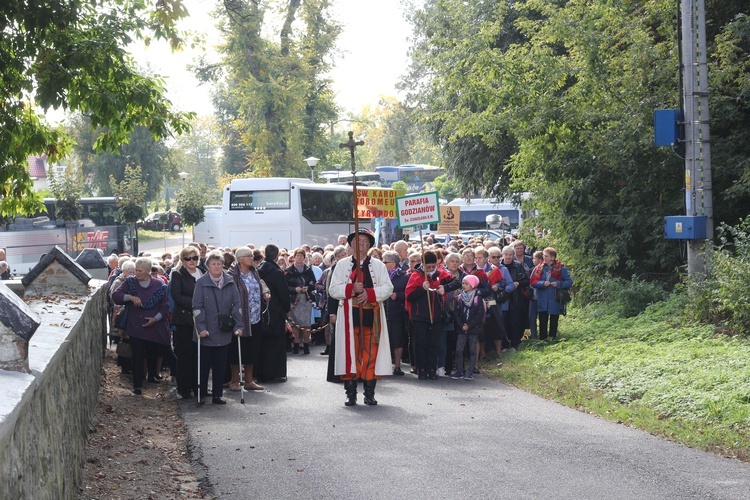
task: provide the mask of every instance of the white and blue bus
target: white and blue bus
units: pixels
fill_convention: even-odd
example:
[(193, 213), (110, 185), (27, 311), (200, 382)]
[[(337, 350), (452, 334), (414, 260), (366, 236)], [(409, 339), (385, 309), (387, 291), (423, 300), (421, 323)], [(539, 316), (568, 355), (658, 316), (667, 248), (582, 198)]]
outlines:
[[(319, 177), (326, 180), (330, 184), (341, 184), (352, 185), (353, 183), (351, 171), (344, 171), (344, 172), (336, 170), (330, 171), (324, 171), (319, 174)], [(358, 186), (362, 186), (377, 187), (381, 186), (381, 176), (376, 172), (356, 172), (356, 178)]]
[(509, 202), (496, 202), (491, 199), (474, 198), (470, 199), (454, 199), (446, 205), (460, 207), (460, 217), (459, 230), (482, 230), (489, 229), (487, 225), (487, 216), (493, 215), (497, 215), (508, 221), (508, 227), (498, 228), (510, 231), (516, 230), (523, 224), (524, 214), (520, 206)]
[[(306, 243), (310, 245), (320, 245), (335, 244), (339, 235), (352, 233), (354, 227), (353, 216), (353, 194), (351, 186), (336, 184), (318, 184), (308, 179), (294, 178), (248, 178), (233, 180), (224, 188), (221, 209), (207, 208), (207, 220), (195, 227), (196, 241), (203, 235), (212, 235), (212, 241), (203, 241), (216, 246), (236, 247), (250, 243), (258, 247), (271, 243), (290, 250)], [(370, 227), (370, 219), (360, 219), (360, 226)]]
[(406, 183), (407, 187), (407, 193), (416, 193), (430, 191), (434, 190), (433, 182), (435, 178), (445, 173), (444, 169), (440, 167), (428, 165), (407, 164), (398, 166), (384, 166), (376, 167), (375, 170), (380, 176), (381, 184), (384, 187), (391, 187), (394, 181), (402, 181)]

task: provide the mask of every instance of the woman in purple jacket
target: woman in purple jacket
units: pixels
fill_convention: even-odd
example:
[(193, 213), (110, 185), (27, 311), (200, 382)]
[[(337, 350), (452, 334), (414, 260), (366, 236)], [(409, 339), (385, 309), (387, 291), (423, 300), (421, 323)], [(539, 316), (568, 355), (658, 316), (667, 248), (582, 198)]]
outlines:
[[(149, 374), (156, 374), (156, 361), (158, 356), (162, 356), (172, 374), (176, 374), (176, 359), (172, 350), (169, 325), (167, 321), (169, 310), (167, 287), (162, 280), (151, 277), (152, 260), (143, 256), (135, 261), (136, 274), (125, 279), (112, 296), (115, 304), (127, 306), (127, 321), (126, 332), (130, 339), (132, 350), (133, 392), (138, 395), (142, 395), (144, 358), (147, 360)], [(148, 382), (157, 383), (156, 375), (151, 375)]]

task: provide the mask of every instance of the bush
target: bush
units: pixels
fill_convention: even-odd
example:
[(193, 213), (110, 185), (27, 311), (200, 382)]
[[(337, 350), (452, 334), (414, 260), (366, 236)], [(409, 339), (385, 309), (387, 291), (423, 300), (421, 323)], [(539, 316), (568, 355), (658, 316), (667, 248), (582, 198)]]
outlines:
[(641, 280), (634, 275), (629, 282), (621, 278), (606, 277), (589, 285), (588, 290), (588, 296), (584, 298), (585, 302), (594, 302), (607, 305), (608, 309), (619, 317), (624, 318), (637, 316), (650, 305), (664, 300), (668, 297), (668, 293), (661, 284), (654, 282), (649, 282)]
[(736, 226), (722, 225), (719, 229), (720, 247), (709, 246), (705, 253), (707, 276), (689, 277), (687, 281), (690, 310), (696, 320), (706, 323), (711, 323), (723, 329), (728, 333), (746, 335), (750, 332), (750, 220), (746, 219)]

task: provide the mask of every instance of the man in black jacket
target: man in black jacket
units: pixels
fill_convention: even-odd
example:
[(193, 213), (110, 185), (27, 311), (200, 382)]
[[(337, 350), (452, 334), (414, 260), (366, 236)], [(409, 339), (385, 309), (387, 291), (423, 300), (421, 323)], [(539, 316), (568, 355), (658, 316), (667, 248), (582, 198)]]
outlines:
[(262, 317), (261, 337), (258, 348), (260, 352), (256, 369), (257, 378), (259, 382), (265, 382), (271, 380), (286, 381), (286, 340), (285, 319), (291, 307), (289, 292), (284, 274), (276, 262), (279, 255), (279, 248), (273, 243), (265, 246), (265, 258), (258, 268), (258, 273), (270, 290), (271, 296), (268, 308), (268, 319)]

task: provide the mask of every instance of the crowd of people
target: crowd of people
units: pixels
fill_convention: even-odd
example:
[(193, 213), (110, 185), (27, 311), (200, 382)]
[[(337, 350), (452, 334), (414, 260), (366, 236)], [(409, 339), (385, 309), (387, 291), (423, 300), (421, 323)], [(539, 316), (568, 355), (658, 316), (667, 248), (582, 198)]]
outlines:
[(344, 383), (347, 406), (356, 405), (358, 380), (364, 383), (364, 403), (375, 406), (375, 384), (383, 375), (405, 376), (404, 365), (421, 381), (442, 378), (473, 380), (481, 358), (517, 349), (524, 338), (555, 339), (573, 280), (552, 247), (529, 253), (524, 242), (509, 236), (498, 241), (478, 238), (435, 243), (429, 236), (422, 242), (401, 241), (376, 247), (373, 232), (361, 229), (325, 247), (304, 245), (291, 251), (274, 245), (210, 249), (205, 244), (192, 243), (175, 255), (111, 256), (109, 286), (113, 304), (112, 321), (122, 371), (132, 372), (134, 394), (142, 394), (144, 383), (160, 383), (162, 370), (168, 368), (182, 399), (196, 398), (201, 406), (209, 395), (214, 404), (226, 404), (223, 391), (263, 391), (265, 382), (286, 382), (287, 355), (309, 355), (311, 342), (326, 343), (324, 354), (329, 356), (327, 380)]

